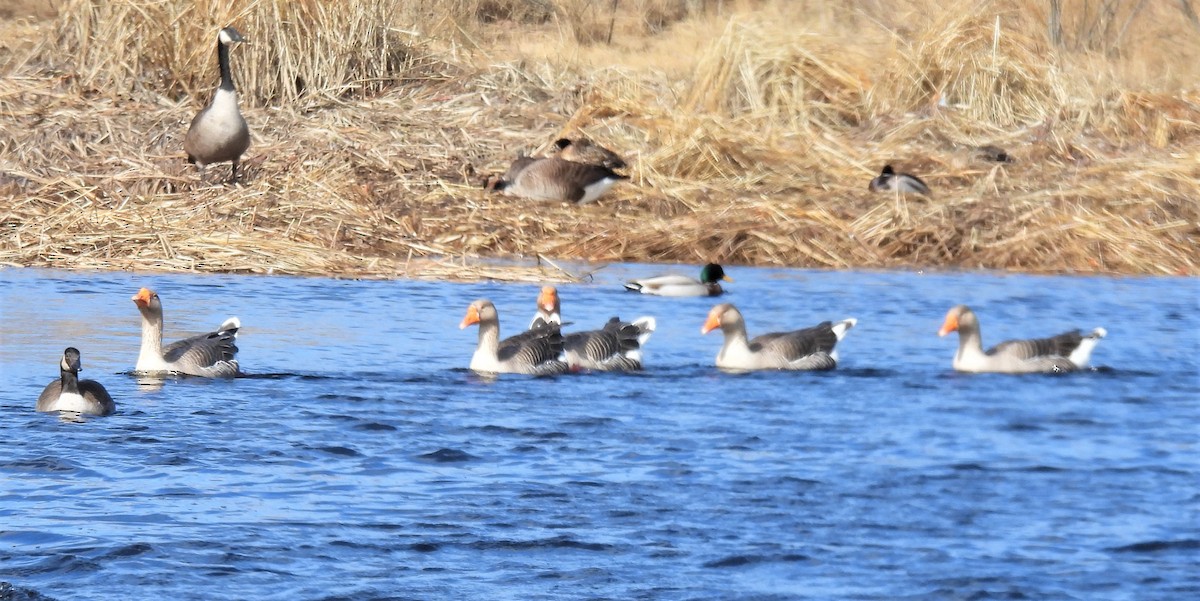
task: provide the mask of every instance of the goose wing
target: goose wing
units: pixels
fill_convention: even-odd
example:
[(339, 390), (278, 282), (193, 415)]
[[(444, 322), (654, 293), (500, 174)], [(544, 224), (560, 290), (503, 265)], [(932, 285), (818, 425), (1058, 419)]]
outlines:
[(79, 380), (79, 386), (80, 394), (88, 401), (93, 404), (93, 413), (97, 415), (109, 415), (115, 411), (115, 403), (110, 395), (104, 387), (99, 383), (93, 380)]
[(164, 361), (174, 370), (193, 375), (200, 375), (220, 377), (232, 377), (238, 373), (236, 337), (240, 324), (235, 317), (224, 323), (218, 331), (195, 336), (178, 341), (164, 347), (162, 352)]
[(1082, 343), (1084, 338), (1078, 329), (1047, 338), (1003, 341), (985, 352), (988, 355), (1006, 355), (1025, 360), (1035, 359), (1045, 357), (1069, 357)]
[(1104, 328), (1096, 328), (1092, 333), (1085, 335), (1078, 330), (1063, 333), (1049, 338), (1005, 341), (986, 351), (986, 355), (993, 358), (1014, 360), (1025, 363), (1026, 367), (1035, 366), (1038, 371), (1069, 371), (1086, 366), (1090, 358), (1090, 354), (1100, 339), (1106, 335)]
[(836, 359), (832, 354), (838, 339), (831, 322), (826, 321), (812, 327), (788, 332), (764, 334), (756, 337), (748, 343), (753, 352), (773, 355), (781, 359), (793, 369), (830, 369), (836, 366)]
[(541, 373), (546, 369), (545, 373), (554, 373), (561, 371), (560, 366), (566, 366), (560, 360), (563, 350), (563, 339), (559, 326), (551, 324), (514, 335), (500, 342), (497, 352), (497, 360), (520, 367), (524, 373)]

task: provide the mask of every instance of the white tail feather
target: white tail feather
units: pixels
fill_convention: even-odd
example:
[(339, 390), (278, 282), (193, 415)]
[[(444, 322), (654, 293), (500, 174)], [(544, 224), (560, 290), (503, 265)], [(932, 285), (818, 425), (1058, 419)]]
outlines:
[(832, 329), (838, 341), (842, 340), (848, 330), (854, 327), (857, 323), (857, 318), (848, 318), (840, 322), (833, 324)]

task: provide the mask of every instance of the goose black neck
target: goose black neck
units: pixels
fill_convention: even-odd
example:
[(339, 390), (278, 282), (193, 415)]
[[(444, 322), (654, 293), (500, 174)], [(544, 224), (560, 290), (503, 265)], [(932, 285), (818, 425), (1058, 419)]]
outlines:
[(78, 381), (78, 375), (76, 372), (65, 369), (60, 369), (61, 379), (61, 393), (66, 394), (79, 394)]
[(232, 77), (229, 62), (229, 47), (218, 40), (217, 45), (221, 81), (219, 89), (231, 91), (235, 91), (234, 83)]

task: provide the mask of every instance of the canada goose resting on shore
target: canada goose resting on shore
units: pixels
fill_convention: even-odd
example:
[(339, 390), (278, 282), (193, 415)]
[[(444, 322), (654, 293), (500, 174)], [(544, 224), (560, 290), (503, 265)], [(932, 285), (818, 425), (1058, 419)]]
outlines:
[(916, 176), (905, 173), (896, 173), (891, 164), (884, 166), (880, 175), (871, 180), (869, 190), (875, 192), (886, 192), (915, 193), (925, 195), (930, 195), (930, 189), (926, 183)]
[(711, 310), (701, 330), (702, 335), (718, 328), (723, 329), (724, 343), (715, 360), (716, 367), (738, 370), (827, 370), (835, 368), (838, 360), (835, 346), (858, 321), (852, 317), (835, 323), (827, 321), (810, 328), (786, 332), (767, 333), (748, 340), (744, 320), (740, 312), (731, 304), (718, 304)]
[[(572, 370), (584, 369), (598, 371), (634, 371), (642, 369), (642, 348), (656, 328), (656, 320), (652, 317), (641, 317), (631, 322), (622, 322), (619, 317), (612, 317), (601, 329), (563, 334), (563, 347), (565, 360)], [(543, 286), (538, 297), (538, 311), (530, 325), (531, 330), (550, 324), (562, 325), (560, 313), (561, 302), (554, 286)]]
[(239, 365), (236, 356), (238, 349), (235, 344), (240, 322), (237, 317), (229, 317), (215, 332), (190, 337), (162, 347), (163, 311), (161, 301), (156, 293), (146, 288), (142, 288), (132, 299), (142, 316), (142, 340), (135, 371), (146, 373), (177, 373), (202, 377), (231, 378), (238, 375)]
[(633, 280), (624, 284), (625, 289), (643, 294), (673, 297), (708, 296), (718, 296), (724, 293), (719, 281), (733, 282), (733, 279), (726, 275), (722, 267), (714, 262), (704, 266), (701, 270), (699, 279), (681, 275), (671, 274)]
[(115, 403), (104, 387), (94, 380), (78, 380), (78, 372), (82, 370), (80, 353), (75, 347), (69, 347), (64, 351), (60, 364), (60, 378), (49, 383), (38, 398), (36, 410), (40, 412), (63, 411), (102, 416), (115, 412)]
[(956, 330), (959, 335), (959, 345), (952, 363), (954, 370), (966, 372), (1017, 373), (1057, 373), (1073, 371), (1086, 367), (1095, 346), (1107, 333), (1104, 328), (1097, 328), (1085, 336), (1077, 330), (1042, 339), (1010, 340), (1002, 342), (987, 351), (983, 351), (979, 321), (973, 311), (965, 305), (959, 305), (950, 309), (938, 334), (944, 336)]
[(197, 165), (203, 180), (206, 165), (228, 161), (232, 162), (230, 181), (236, 181), (239, 161), (250, 145), (250, 133), (247, 123), (241, 113), (229, 63), (229, 49), (231, 45), (247, 41), (234, 27), (227, 27), (220, 30), (217, 37), (217, 50), (221, 81), (212, 98), (211, 102), (193, 118), (184, 141), (184, 148), (189, 162)]
[(562, 360), (563, 340), (558, 324), (545, 324), (500, 341), (499, 315), (493, 303), (485, 299), (480, 299), (471, 303), (464, 318), (460, 324), (460, 330), (477, 323), (479, 327), (478, 343), (469, 365), (470, 370), (492, 373), (514, 373), (541, 376), (565, 373), (568, 369), (567, 363)]
[(587, 138), (572, 139), (568, 138), (561, 138), (555, 141), (555, 149), (551, 155), (571, 162), (598, 165), (611, 169), (621, 169), (627, 167), (626, 163), (619, 155), (605, 147), (598, 144)]
[(574, 162), (555, 157), (543, 158), (520, 156), (512, 164), (504, 176), (499, 178), (491, 177), (484, 187), (510, 195), (527, 199), (572, 202), (582, 205), (595, 201), (617, 182), (629, 178), (601, 165)]

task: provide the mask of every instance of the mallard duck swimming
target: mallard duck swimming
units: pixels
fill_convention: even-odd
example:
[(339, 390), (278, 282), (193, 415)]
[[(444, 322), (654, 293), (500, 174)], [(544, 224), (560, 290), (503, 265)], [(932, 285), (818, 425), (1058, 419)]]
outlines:
[(711, 310), (701, 330), (703, 335), (721, 327), (724, 334), (724, 343), (715, 360), (716, 367), (739, 370), (824, 370), (836, 368), (837, 360), (835, 346), (858, 321), (852, 318), (833, 323), (827, 321), (809, 328), (787, 332), (767, 333), (748, 340), (743, 316), (733, 304), (718, 304)]
[(49, 383), (44, 389), (37, 401), (36, 410), (40, 412), (63, 411), (102, 416), (115, 412), (115, 403), (104, 387), (94, 380), (78, 380), (78, 372), (82, 369), (80, 352), (74, 347), (66, 348), (60, 363), (60, 378)]
[(628, 282), (623, 286), (628, 290), (653, 295), (675, 297), (704, 296), (718, 296), (724, 292), (719, 281), (733, 282), (733, 279), (726, 275), (722, 267), (714, 262), (704, 266), (701, 270), (699, 279), (681, 275), (673, 274), (663, 275), (635, 280)]
[(979, 322), (973, 311), (965, 305), (959, 305), (950, 309), (938, 334), (944, 336), (954, 331), (959, 332), (959, 346), (952, 363), (954, 370), (967, 372), (1022, 373), (1055, 373), (1073, 371), (1085, 367), (1095, 346), (1107, 333), (1104, 328), (1097, 328), (1085, 336), (1077, 330), (1042, 339), (1014, 340), (1004, 341), (987, 351), (983, 351)]

